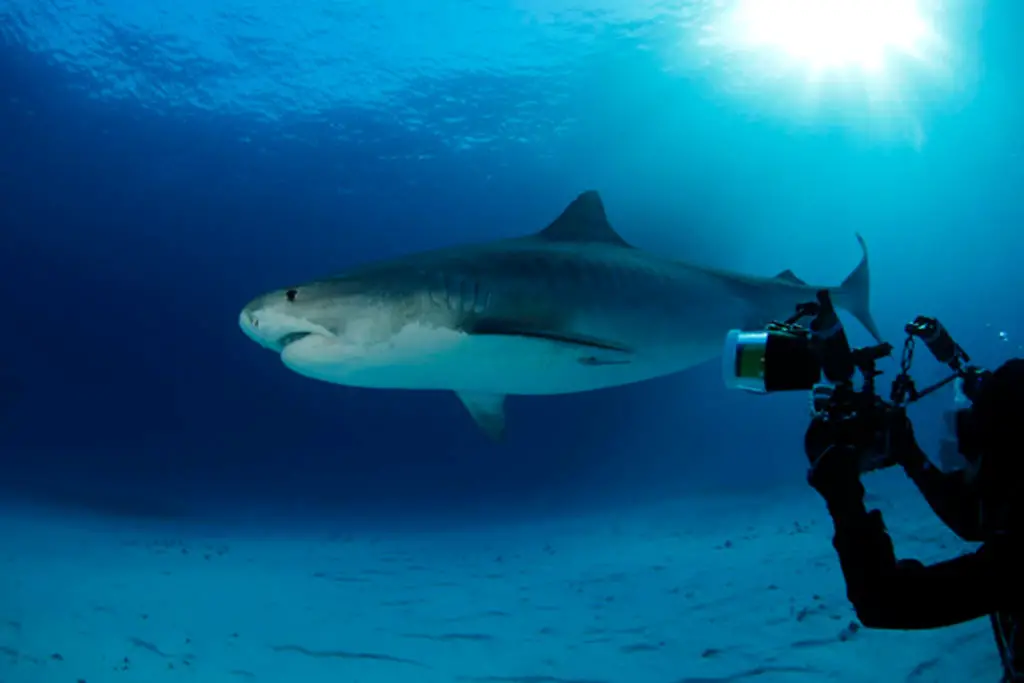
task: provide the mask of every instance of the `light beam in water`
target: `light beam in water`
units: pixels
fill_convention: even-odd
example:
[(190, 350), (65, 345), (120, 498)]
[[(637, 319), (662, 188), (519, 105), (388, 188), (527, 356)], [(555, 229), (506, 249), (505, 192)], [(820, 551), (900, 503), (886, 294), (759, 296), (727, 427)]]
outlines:
[(738, 48), (771, 50), (804, 64), (814, 73), (853, 69), (869, 75), (877, 75), (884, 72), (889, 57), (899, 55), (927, 61), (931, 47), (937, 39), (934, 29), (922, 14), (916, 0), (741, 0), (723, 16), (722, 26), (728, 41)]
[(881, 128), (906, 131), (918, 145), (923, 141), (920, 107), (934, 103), (942, 90), (958, 85), (954, 56), (941, 30), (952, 10), (949, 0), (935, 0), (924, 5), (922, 0), (722, 0), (705, 14), (699, 41), (708, 63), (720, 67), (716, 77), (724, 89), (736, 94), (761, 96), (753, 105), (799, 119), (814, 111), (880, 132)]

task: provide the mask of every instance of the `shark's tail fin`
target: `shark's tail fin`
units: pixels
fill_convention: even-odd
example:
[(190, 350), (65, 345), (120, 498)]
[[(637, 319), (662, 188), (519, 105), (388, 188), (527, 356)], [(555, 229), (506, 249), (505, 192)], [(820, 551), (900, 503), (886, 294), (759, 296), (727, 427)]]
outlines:
[(862, 257), (860, 262), (857, 266), (838, 287), (833, 290), (833, 295), (836, 300), (836, 305), (846, 310), (856, 318), (880, 344), (883, 340), (880, 333), (873, 319), (870, 308), (870, 273), (868, 256), (866, 244), (862, 236), (857, 234), (857, 239), (862, 251)]

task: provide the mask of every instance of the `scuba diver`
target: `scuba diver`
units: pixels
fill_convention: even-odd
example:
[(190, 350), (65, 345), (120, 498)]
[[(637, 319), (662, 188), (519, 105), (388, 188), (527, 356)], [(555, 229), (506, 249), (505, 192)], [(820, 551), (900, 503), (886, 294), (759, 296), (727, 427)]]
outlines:
[(888, 433), (890, 457), (901, 465), (942, 521), (961, 538), (982, 543), (974, 552), (930, 565), (911, 559), (898, 560), (879, 510), (867, 510), (860, 475), (858, 447), (838, 429), (824, 422), (813, 422), (805, 437), (805, 450), (810, 462), (808, 482), (823, 497), (834, 526), (833, 546), (837, 552), (850, 600), (862, 624), (868, 628), (910, 630), (941, 628), (989, 615), (1003, 667), (1003, 683), (1024, 683), (1024, 634), (1017, 640), (1024, 614), (1024, 431), (1024, 359), (1012, 359), (992, 372), (979, 373), (967, 394), (972, 403), (955, 414), (957, 448), (967, 465), (962, 471), (946, 473), (933, 466), (918, 445), (904, 410), (895, 411)]

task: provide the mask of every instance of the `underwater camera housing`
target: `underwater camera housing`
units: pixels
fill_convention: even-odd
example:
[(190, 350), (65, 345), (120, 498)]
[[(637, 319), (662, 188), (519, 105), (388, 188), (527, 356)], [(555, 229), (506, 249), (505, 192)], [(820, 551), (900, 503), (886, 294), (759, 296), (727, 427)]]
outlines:
[[(904, 327), (906, 333), (899, 373), (892, 383), (888, 400), (883, 400), (875, 391), (875, 378), (882, 373), (876, 369), (877, 361), (892, 354), (893, 347), (889, 342), (852, 349), (827, 289), (816, 293), (817, 301), (798, 305), (795, 315), (782, 322), (773, 322), (758, 331), (731, 330), (726, 337), (723, 369), (726, 386), (760, 394), (803, 390), (812, 392), (812, 422), (829, 422), (831, 432), (862, 453), (861, 471), (870, 471), (892, 465), (888, 445), (890, 426), (903, 408), (959, 378), (970, 395), (984, 372), (967, 365), (971, 360), (938, 320), (920, 315)], [(910, 374), (916, 340), (922, 341), (936, 360), (950, 368), (951, 375), (919, 391)], [(806, 317), (811, 319), (807, 328), (797, 323)], [(859, 389), (854, 380), (858, 372), (862, 378)]]

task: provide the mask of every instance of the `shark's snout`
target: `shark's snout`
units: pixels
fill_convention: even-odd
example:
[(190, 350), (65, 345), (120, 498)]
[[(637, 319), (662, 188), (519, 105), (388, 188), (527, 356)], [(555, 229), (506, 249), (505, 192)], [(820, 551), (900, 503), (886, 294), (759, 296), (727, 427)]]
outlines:
[(248, 310), (243, 310), (239, 316), (239, 325), (243, 332), (253, 341), (266, 348), (273, 348), (270, 344), (268, 339), (261, 333), (259, 318)]
[(314, 334), (326, 336), (330, 336), (328, 331), (319, 326), (299, 318), (286, 315), (271, 309), (259, 309), (248, 307), (239, 314), (239, 326), (250, 339), (267, 349), (280, 353), (289, 345)]

